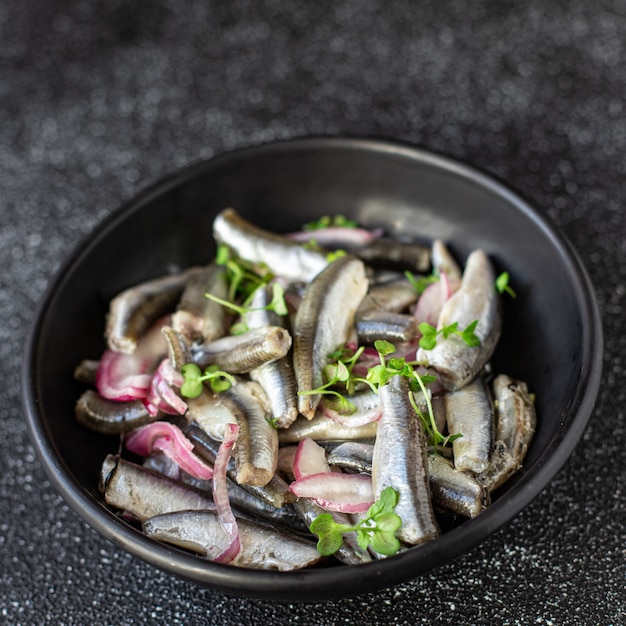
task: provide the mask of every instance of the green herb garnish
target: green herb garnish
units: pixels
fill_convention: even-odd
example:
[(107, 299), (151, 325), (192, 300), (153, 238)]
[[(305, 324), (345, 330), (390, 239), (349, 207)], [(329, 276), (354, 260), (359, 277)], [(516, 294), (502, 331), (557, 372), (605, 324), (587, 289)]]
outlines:
[(480, 339), (474, 332), (479, 320), (474, 320), (463, 330), (458, 330), (458, 322), (455, 322), (438, 330), (434, 327), (426, 322), (420, 323), (418, 328), (422, 334), (419, 343), (420, 347), (426, 350), (430, 350), (434, 348), (437, 342), (437, 336), (442, 334), (445, 339), (452, 335), (458, 335), (469, 347), (476, 347), (480, 345)]
[(439, 275), (435, 273), (425, 276), (417, 276), (406, 270), (404, 274), (407, 279), (416, 292), (418, 294), (422, 294), (429, 285), (438, 282), (440, 279)]
[(506, 292), (509, 295), (513, 298), (516, 298), (517, 296), (516, 292), (510, 287), (509, 282), (510, 277), (508, 272), (502, 272), (496, 279), (495, 286), (498, 292), (502, 294)]
[(366, 513), (356, 525), (352, 526), (336, 523), (329, 513), (324, 513), (318, 516), (312, 523), (310, 527), (311, 532), (318, 536), (317, 548), (321, 555), (328, 556), (333, 554), (341, 547), (343, 540), (343, 534), (350, 532), (356, 532), (359, 547), (365, 551), (369, 546), (378, 553), (388, 556), (395, 554), (400, 548), (400, 543), (395, 534), (402, 524), (402, 519), (393, 511), (399, 500), (399, 493), (392, 487), (387, 487), (382, 491), (378, 500), (372, 504)]
[(184, 378), (184, 382), (180, 389), (182, 396), (189, 398), (195, 398), (201, 395), (203, 388), (203, 383), (206, 381), (214, 392), (218, 393), (229, 389), (235, 382), (234, 377), (228, 373), (220, 370), (217, 365), (211, 365), (207, 367), (203, 374), (197, 365), (193, 363), (186, 363), (181, 369)]

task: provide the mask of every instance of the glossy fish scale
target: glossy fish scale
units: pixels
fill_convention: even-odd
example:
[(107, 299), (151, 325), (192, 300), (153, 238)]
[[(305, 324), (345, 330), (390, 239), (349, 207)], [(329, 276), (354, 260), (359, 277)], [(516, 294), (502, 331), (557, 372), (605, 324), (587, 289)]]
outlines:
[(439, 529), (433, 512), (427, 466), (427, 454), (425, 436), (421, 422), (417, 417), (409, 401), (409, 386), (407, 378), (396, 376), (380, 389), (380, 393), (383, 411), (380, 419), (373, 453), (372, 470), (372, 478), (375, 498), (378, 499), (384, 488), (391, 486), (399, 492), (399, 500), (395, 510), (402, 520), (402, 524), (396, 536), (403, 542), (414, 545), (430, 540), (439, 535)]
[[(323, 383), (323, 369), (327, 362), (327, 355), (346, 343), (354, 323), (354, 314), (367, 291), (368, 284), (363, 263), (354, 257), (346, 256), (338, 258), (312, 280), (306, 289), (294, 321), (294, 368), (299, 393), (319, 388)], [(312, 419), (321, 398), (320, 394), (313, 395), (300, 395), (298, 399), (298, 411), (308, 419)]]

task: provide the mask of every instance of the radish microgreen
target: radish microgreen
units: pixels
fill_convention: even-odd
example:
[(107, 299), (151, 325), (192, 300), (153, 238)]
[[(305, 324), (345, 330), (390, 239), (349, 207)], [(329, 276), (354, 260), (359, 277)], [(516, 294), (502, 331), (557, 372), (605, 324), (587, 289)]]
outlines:
[(510, 277), (508, 272), (503, 272), (496, 278), (495, 285), (496, 289), (500, 294), (506, 293), (512, 297), (512, 298), (516, 298), (517, 296), (516, 292), (510, 287), (509, 283)]
[(393, 511), (399, 500), (399, 493), (392, 487), (386, 487), (381, 493), (379, 499), (373, 503), (365, 514), (356, 525), (352, 526), (335, 522), (330, 513), (324, 513), (318, 516), (311, 524), (310, 531), (318, 536), (317, 550), (324, 556), (329, 556), (335, 553), (341, 546), (343, 542), (343, 533), (356, 532), (359, 547), (366, 551), (369, 545), (375, 552), (386, 556), (390, 556), (397, 553), (400, 548), (400, 543), (395, 534), (402, 524), (402, 519)]
[(420, 347), (426, 350), (431, 350), (437, 345), (437, 336), (441, 335), (445, 338), (455, 335), (460, 337), (469, 347), (476, 347), (480, 345), (480, 339), (474, 332), (479, 320), (474, 320), (463, 330), (459, 330), (457, 321), (440, 329), (437, 329), (426, 322), (420, 323), (418, 327), (422, 335), (419, 342)]
[(211, 365), (207, 367), (203, 374), (197, 365), (193, 363), (186, 363), (181, 369), (184, 380), (184, 382), (180, 389), (182, 396), (189, 398), (195, 398), (201, 395), (203, 388), (203, 382), (207, 382), (212, 390), (216, 393), (229, 389), (236, 381), (233, 376), (219, 369), (217, 365)]

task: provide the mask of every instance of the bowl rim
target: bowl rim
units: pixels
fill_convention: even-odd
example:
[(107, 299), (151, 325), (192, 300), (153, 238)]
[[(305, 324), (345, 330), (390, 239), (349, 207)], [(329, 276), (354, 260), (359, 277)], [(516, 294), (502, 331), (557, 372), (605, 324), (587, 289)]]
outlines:
[[(562, 232), (547, 217), (497, 179), (455, 159), (395, 140), (351, 137), (302, 137), (235, 149), (189, 165), (162, 177), (116, 208), (79, 241), (51, 278), (37, 306), (27, 334), (21, 369), (22, 404), (31, 441), (50, 481), (75, 513), (108, 540), (140, 559), (181, 578), (234, 595), (297, 602), (353, 596), (391, 586), (436, 568), (432, 557), (436, 552), (447, 563), (468, 552), (508, 523), (542, 491), (569, 459), (591, 416), (600, 385), (603, 349), (603, 334), (600, 314), (592, 283), (578, 254)], [(469, 520), (433, 541), (386, 559), (359, 565), (358, 583), (346, 582), (346, 566), (285, 572), (272, 572), (238, 568), (211, 562), (148, 538), (113, 514), (73, 477), (46, 437), (45, 416), (41, 414), (36, 387), (36, 368), (40, 335), (48, 308), (57, 289), (97, 241), (133, 212), (163, 193), (207, 171), (239, 158), (288, 151), (328, 151), (345, 149), (399, 157), (447, 171), (476, 184), (516, 207), (546, 236), (567, 264), (576, 297), (581, 307), (582, 368), (577, 393), (551, 443), (552, 454), (542, 453), (536, 463), (542, 467), (539, 475), (526, 475), (480, 516), (489, 521), (476, 528)]]

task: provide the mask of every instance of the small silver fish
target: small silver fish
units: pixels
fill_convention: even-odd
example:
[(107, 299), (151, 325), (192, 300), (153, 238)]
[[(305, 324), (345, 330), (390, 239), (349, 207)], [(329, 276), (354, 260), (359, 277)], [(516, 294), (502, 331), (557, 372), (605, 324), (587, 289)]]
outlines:
[(75, 409), (77, 421), (82, 425), (96, 432), (104, 434), (115, 435), (124, 433), (159, 419), (159, 415), (151, 416), (144, 405), (140, 400), (124, 402), (108, 400), (99, 395), (96, 391), (86, 390), (78, 399)]
[(489, 492), (470, 474), (456, 469), (448, 459), (436, 454), (431, 454), (428, 458), (430, 484), (433, 501), (435, 505), (445, 510), (453, 512), (466, 517), (474, 518), (490, 504)]
[[(300, 569), (313, 565), (321, 560), (321, 556), (313, 543), (286, 533), (274, 528), (270, 529), (246, 520), (238, 519), (237, 524), (241, 548), (236, 557), (231, 561), (230, 565), (257, 569), (287, 571)], [(146, 535), (155, 539), (188, 549), (214, 559), (230, 545), (231, 537), (224, 531), (218, 516), (210, 511), (180, 511), (164, 515), (159, 515), (143, 522), (143, 529)]]
[(416, 359), (424, 365), (432, 367), (437, 371), (440, 383), (452, 390), (460, 388), (476, 376), (493, 354), (501, 332), (501, 320), (498, 294), (495, 289), (495, 276), (490, 262), (483, 250), (475, 250), (468, 258), (460, 287), (445, 303), (439, 317), (437, 325), (438, 330), (457, 322), (459, 330), (463, 330), (474, 321), (478, 321), (475, 333), (480, 340), (480, 346), (470, 347), (458, 336), (453, 334), (446, 338), (439, 336), (435, 347), (429, 350), (419, 348)]
[(375, 341), (380, 339), (396, 343), (399, 342), (405, 343), (410, 342), (416, 338), (419, 334), (417, 320), (412, 315), (397, 313), (381, 310), (371, 310), (356, 316), (356, 328), (360, 343), (372, 345)]
[(267, 485), (275, 474), (278, 458), (278, 432), (270, 423), (267, 418), (268, 413), (267, 400), (261, 387), (256, 382), (239, 382), (228, 390), (220, 394), (220, 401), (231, 410), (240, 428), (238, 438), (233, 451), (236, 469), (236, 483), (260, 486)]
[[(287, 428), (298, 416), (295, 374), (293, 368), (293, 360), (290, 353), (283, 357), (268, 363), (264, 363), (250, 371), (250, 378), (259, 383), (264, 390), (268, 398), (272, 416), (279, 428)], [(254, 292), (250, 305), (250, 310), (246, 315), (247, 324), (250, 329), (271, 325), (278, 326), (283, 326), (285, 322), (281, 316), (277, 315), (274, 311), (265, 309), (270, 303), (272, 298), (272, 289), (269, 285), (258, 289)]]
[(189, 279), (200, 271), (196, 266), (179, 273), (158, 278), (141, 283), (125, 290), (116, 296), (110, 303), (105, 332), (105, 336), (109, 347), (113, 351), (125, 354), (131, 354), (136, 350), (138, 340), (155, 321), (167, 313), (173, 311)]
[(242, 258), (254, 263), (264, 263), (272, 273), (293, 282), (308, 282), (321, 271), (325, 268), (328, 263), (325, 254), (310, 249), (286, 237), (269, 232), (255, 226), (243, 218), (234, 209), (230, 208), (224, 210), (217, 215), (213, 223), (213, 235), (217, 242), (228, 246), (232, 249)]
[(495, 443), (490, 466), (476, 478), (490, 491), (495, 490), (505, 482), (521, 467), (536, 428), (536, 411), (525, 383), (511, 378), (505, 375), (498, 375), (493, 382), (493, 386), (496, 410), (495, 414), (496, 420)]
[[(337, 259), (312, 280), (307, 287), (296, 315), (293, 331), (294, 335), (294, 364), (298, 393), (314, 390), (323, 384), (323, 369), (327, 362), (328, 355), (347, 342), (354, 323), (354, 315), (367, 290), (368, 284), (363, 263), (355, 258), (347, 255)], [(312, 419), (321, 398), (320, 394), (298, 396), (298, 411), (308, 419)]]
[(108, 455), (103, 463), (99, 482), (99, 488), (107, 504), (112, 507), (130, 514), (141, 521), (163, 513), (184, 510), (216, 510), (213, 501), (195, 489), (186, 486), (172, 479), (112, 455)]
[(402, 525), (396, 534), (401, 541), (413, 545), (425, 542), (438, 536), (440, 531), (433, 512), (428, 474), (427, 460), (426, 439), (421, 422), (414, 411), (409, 400), (409, 384), (407, 378), (395, 376), (385, 385), (381, 387), (380, 393), (383, 410), (374, 447), (372, 466), (372, 481), (376, 500), (386, 487), (390, 486), (399, 492), (399, 500), (395, 510), (402, 520)]
[(175, 312), (172, 317), (172, 325), (175, 330), (182, 333), (189, 343), (208, 343), (224, 335), (227, 330), (227, 315), (224, 306), (204, 295), (208, 293), (224, 300), (228, 299), (228, 284), (224, 268), (211, 264), (191, 276), (187, 282)]
[(328, 464), (332, 466), (339, 467), (345, 470), (371, 475), (372, 471), (372, 464), (374, 445), (361, 442), (344, 442), (333, 448), (329, 453), (327, 459)]
[(232, 374), (240, 374), (247, 373), (265, 363), (274, 361), (283, 357), (287, 354), (292, 344), (292, 337), (285, 328), (278, 326), (266, 326), (246, 331), (238, 335), (226, 336), (198, 347), (192, 346), (192, 357), (194, 362), (202, 368), (214, 363), (221, 369)]
[(279, 440), (281, 444), (298, 442), (307, 437), (317, 441), (327, 441), (331, 442), (351, 440), (372, 440), (376, 435), (379, 422), (375, 421), (359, 426), (346, 426), (327, 417), (319, 410), (311, 421), (301, 416), (288, 428), (279, 430)]
[(494, 416), (493, 405), (482, 377), (477, 377), (470, 383), (456, 391), (448, 393), (445, 397), (447, 422), (449, 434), (461, 434), (462, 436), (454, 440), (452, 444), (455, 467), (462, 471), (470, 471), (478, 474), (486, 470), (489, 465), (493, 445), (494, 429)]

